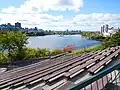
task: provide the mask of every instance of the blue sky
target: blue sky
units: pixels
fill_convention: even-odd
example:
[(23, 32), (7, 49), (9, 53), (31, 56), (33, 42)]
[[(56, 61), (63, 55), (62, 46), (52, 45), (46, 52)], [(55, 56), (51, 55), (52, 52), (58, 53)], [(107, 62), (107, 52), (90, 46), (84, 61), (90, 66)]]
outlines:
[[(101, 25), (104, 24), (108, 24), (117, 28), (118, 27), (120, 26), (120, 0), (48, 0), (50, 1), (46, 0), (3, 0), (1, 4), (0, 2), (0, 23), (7, 23), (9, 22), (13, 24), (18, 21), (21, 22), (23, 27), (33, 27), (37, 26), (39, 28), (46, 29), (59, 30), (57, 29), (63, 30), (70, 29), (70, 30), (74, 29), (91, 30), (99, 30)], [(3, 18), (3, 16), (5, 17), (7, 18)], [(38, 21), (39, 20), (41, 21)]]
[(2, 2), (0, 4), (0, 8), (6, 8), (10, 6), (13, 6), (18, 7), (26, 1), (24, 0), (2, 0)]

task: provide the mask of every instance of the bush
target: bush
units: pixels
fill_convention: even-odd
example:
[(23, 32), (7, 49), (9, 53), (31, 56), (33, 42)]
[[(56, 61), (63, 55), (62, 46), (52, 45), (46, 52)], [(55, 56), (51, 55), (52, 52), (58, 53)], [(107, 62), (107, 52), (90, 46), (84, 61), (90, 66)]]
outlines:
[(110, 37), (107, 37), (104, 42), (104, 45), (106, 48), (109, 47), (119, 46), (120, 44), (120, 32), (118, 32), (114, 34)]
[(65, 52), (69, 52), (70, 54), (73, 50), (73, 45), (69, 45), (67, 46), (62, 50)]
[(36, 49), (31, 48), (27, 48), (26, 52), (26, 56), (25, 59), (35, 58), (36, 57), (36, 53), (37, 53)]
[(43, 49), (38, 48), (36, 51), (36, 55), (34, 55), (38, 58), (39, 57), (48, 57), (50, 54), (50, 50), (45, 48)]
[(25, 59), (38, 58), (48, 57), (50, 54), (51, 53), (49, 49), (43, 48), (45, 49), (36, 48), (38, 49), (31, 48), (27, 48), (26, 52), (26, 56)]
[(63, 51), (59, 49), (56, 49), (52, 51), (51, 54), (54, 55), (60, 54), (64, 52)]
[(7, 54), (5, 54), (1, 52), (0, 55), (0, 63), (2, 64), (10, 62), (10, 61)]
[[(56, 49), (52, 51), (48, 50), (50, 49), (43, 48), (45, 49), (37, 48), (38, 49), (30, 48), (23, 49), (26, 51), (24, 51), (20, 50), (22, 51), (15, 53), (17, 52), (12, 52), (12, 56), (13, 54), (14, 58), (13, 57), (11, 58), (8, 56), (9, 55), (1, 52), (0, 55), (0, 63), (6, 63), (14, 59), (15, 60), (27, 60), (37, 58), (45, 58), (50, 56), (48, 55), (55, 55), (63, 53), (62, 52), (62, 50), (58, 49)], [(17, 59), (18, 56), (22, 57), (22, 59)]]

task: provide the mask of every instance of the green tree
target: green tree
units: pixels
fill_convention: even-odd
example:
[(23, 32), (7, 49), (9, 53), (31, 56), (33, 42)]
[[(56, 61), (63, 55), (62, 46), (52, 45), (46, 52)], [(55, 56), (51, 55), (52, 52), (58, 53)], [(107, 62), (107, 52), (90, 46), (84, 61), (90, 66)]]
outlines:
[(27, 41), (28, 38), (25, 36), (27, 35), (21, 32), (7, 32), (1, 35), (0, 43), (1, 45), (0, 44), (1, 48), (5, 51), (6, 50), (8, 50), (8, 57), (12, 59), (23, 59), (25, 56), (26, 47)]
[(112, 37), (106, 37), (104, 40), (104, 44), (103, 44), (106, 48), (109, 47), (111, 42), (110, 43), (110, 38)]
[(112, 35), (112, 36), (105, 39), (104, 44), (107, 48), (108, 47), (119, 46), (120, 44), (120, 32), (118, 32)]

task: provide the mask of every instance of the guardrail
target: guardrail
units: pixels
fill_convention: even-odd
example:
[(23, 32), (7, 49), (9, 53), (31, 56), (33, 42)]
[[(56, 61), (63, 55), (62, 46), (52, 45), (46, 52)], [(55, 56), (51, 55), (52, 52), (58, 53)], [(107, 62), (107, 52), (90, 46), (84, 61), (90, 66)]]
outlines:
[(71, 87), (66, 90), (120, 90), (120, 86), (119, 88), (120, 82), (120, 70), (119, 72), (120, 66), (120, 62), (118, 63), (117, 63), (104, 70), (89, 78)]

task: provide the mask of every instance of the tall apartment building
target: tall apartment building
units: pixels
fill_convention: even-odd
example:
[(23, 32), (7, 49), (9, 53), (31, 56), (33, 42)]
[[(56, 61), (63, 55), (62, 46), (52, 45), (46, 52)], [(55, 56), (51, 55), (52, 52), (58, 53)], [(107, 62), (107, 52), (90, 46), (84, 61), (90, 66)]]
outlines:
[(101, 28), (101, 34), (105, 36), (110, 36), (115, 33), (120, 31), (119, 27), (118, 29), (114, 29), (112, 26), (110, 29), (108, 24), (105, 25), (104, 24)]

